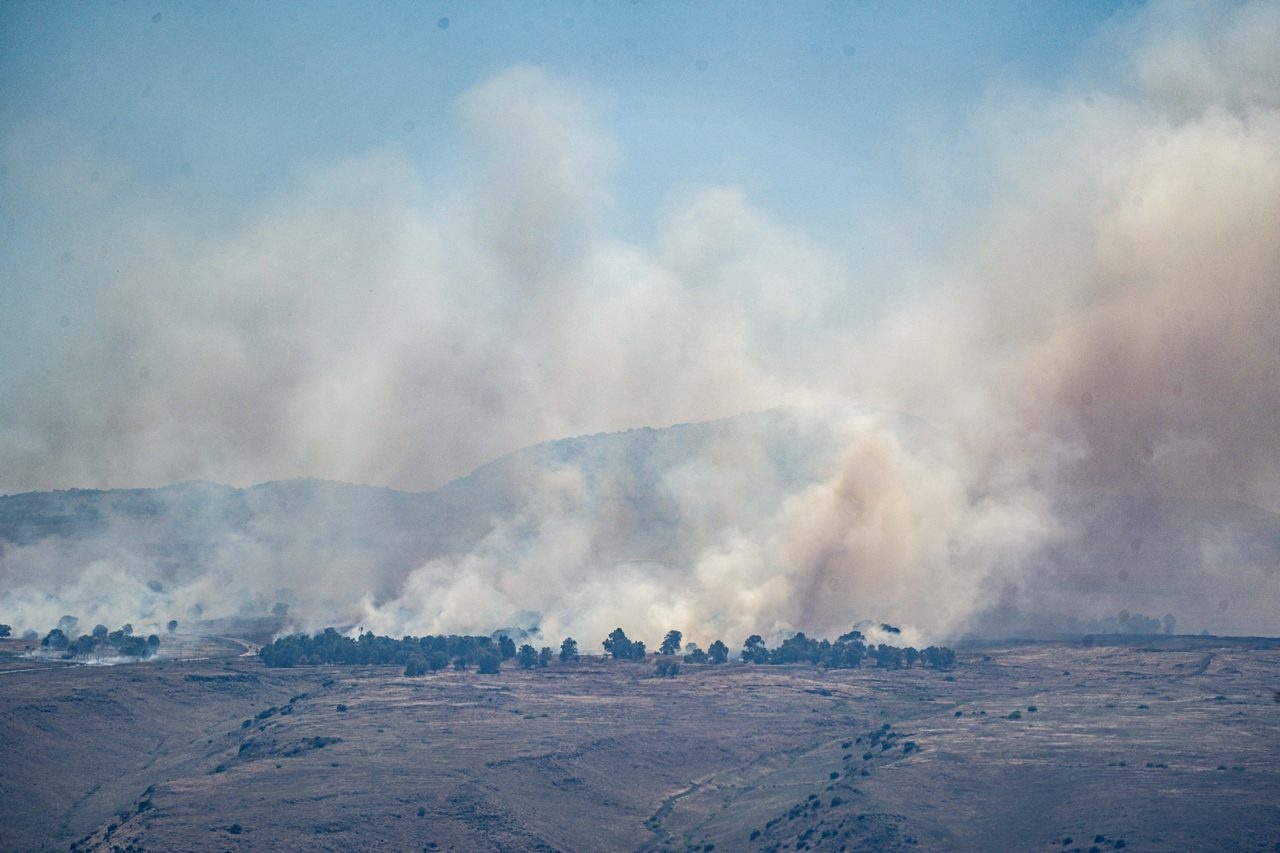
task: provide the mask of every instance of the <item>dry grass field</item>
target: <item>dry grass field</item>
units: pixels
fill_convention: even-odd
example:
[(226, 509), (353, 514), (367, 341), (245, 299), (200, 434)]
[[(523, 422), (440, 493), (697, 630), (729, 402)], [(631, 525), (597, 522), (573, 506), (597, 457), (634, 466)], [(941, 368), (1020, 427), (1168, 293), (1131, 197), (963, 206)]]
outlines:
[(5, 850), (906, 850), (1280, 850), (1280, 650), (1275, 642), (1173, 637), (1148, 645), (1009, 645), (963, 651), (955, 672), (846, 670), (769, 666), (685, 666), (677, 679), (655, 679), (652, 663), (586, 662), (524, 672), (508, 664), (497, 677), (452, 671), (411, 680), (392, 667), (266, 669), (230, 641), (206, 642), (206, 658), (103, 667), (32, 664), (17, 640), (0, 643), (0, 846)]

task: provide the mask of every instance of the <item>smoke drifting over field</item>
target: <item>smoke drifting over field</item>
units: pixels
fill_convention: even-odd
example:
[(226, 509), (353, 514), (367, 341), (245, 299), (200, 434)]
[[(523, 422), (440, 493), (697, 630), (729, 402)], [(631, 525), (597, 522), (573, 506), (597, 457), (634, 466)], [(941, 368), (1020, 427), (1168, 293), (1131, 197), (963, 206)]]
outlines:
[[(704, 459), (668, 471), (657, 484), (697, 546), (671, 563), (622, 562), (606, 548), (615, 532), (584, 472), (569, 465), (538, 472), (534, 495), (460, 554), (441, 555), (406, 573), (375, 570), (357, 553), (326, 556), (305, 546), (259, 553), (256, 539), (222, 543), (214, 572), (147, 590), (140, 546), (121, 529), (116, 550), (76, 555), (39, 544), (4, 551), (0, 616), (36, 627), (97, 601), (105, 619), (138, 621), (150, 596), (157, 622), (201, 603), (208, 616), (267, 605), (289, 588), (298, 628), (345, 622), (388, 632), (486, 631), (533, 610), (546, 636), (600, 637), (617, 624), (648, 640), (675, 626), (699, 642), (795, 628), (831, 636), (862, 616), (903, 622), (927, 638), (967, 631), (993, 610), (1090, 617), (1139, 601), (1216, 629), (1275, 633), (1280, 576), (1235, 529), (1202, 538), (1183, 564), (1144, 565), (1141, 517), (1098, 528), (1132, 543), (1133, 567), (1074, 560), (1061, 550), (1098, 522), (1080, 506), (1128, 495), (1157, 514), (1170, 500), (1238, 501), (1280, 513), (1280, 509), (1280, 45), (1280, 6), (1257, 4), (1198, 10), (1158, 6), (1115, 32), (1073, 84), (1051, 92), (1007, 83), (993, 90), (965, 140), (990, 176), (988, 204), (949, 229), (947, 245), (920, 247), (936, 271), (930, 287), (877, 319), (850, 315), (859, 264), (756, 208), (736, 186), (679, 193), (660, 217), (652, 243), (625, 242), (610, 235), (610, 170), (626, 152), (598, 118), (606, 96), (534, 67), (515, 67), (473, 88), (457, 105), (472, 154), (449, 193), (424, 185), (393, 148), (325, 167), (233, 226), (206, 222), (160, 197), (121, 203), (137, 182), (48, 126), (7, 138), (5, 192), (39, 215), (67, 221), (67, 251), (56, 283), (82, 310), (56, 330), (32, 337), (20, 368), (0, 372), (0, 486), (7, 490), (160, 484), (198, 478), (241, 484), (306, 475), (425, 491), (517, 447), (567, 435), (700, 420), (782, 405), (815, 407), (841, 449), (809, 448), (828, 467), (816, 477), (783, 483), (745, 435), (716, 441)], [(847, 404), (908, 413), (926, 426), (904, 431), (901, 420)], [(591, 476), (617, 484), (634, 475), (622, 465)]]

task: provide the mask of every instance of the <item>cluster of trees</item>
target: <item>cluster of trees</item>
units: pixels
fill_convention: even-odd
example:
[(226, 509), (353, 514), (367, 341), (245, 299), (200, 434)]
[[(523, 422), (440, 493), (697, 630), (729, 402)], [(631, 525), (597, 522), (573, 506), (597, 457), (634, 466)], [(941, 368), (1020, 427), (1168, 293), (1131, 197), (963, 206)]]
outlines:
[[(509, 637), (460, 636), (456, 635), (393, 638), (362, 632), (355, 640), (327, 627), (321, 634), (284, 636), (259, 650), (259, 656), (266, 666), (281, 667), (324, 664), (391, 664), (404, 666), (406, 676), (422, 675), (451, 667), (462, 671), (474, 665), (482, 673), (498, 673), (503, 662), (512, 660), (523, 669), (546, 668), (558, 654), (548, 645), (538, 649), (527, 643), (518, 648)], [(793, 635), (771, 650), (760, 635), (748, 636), (738, 656), (742, 662), (756, 664), (807, 664), (831, 668), (855, 668), (866, 664), (885, 669), (901, 669), (921, 665), (945, 671), (955, 667), (956, 655), (951, 648), (932, 646), (925, 649), (869, 644), (862, 633), (854, 629), (833, 641), (808, 638), (803, 632)], [(671, 677), (679, 672), (676, 655), (684, 648), (683, 662), (697, 664), (726, 664), (731, 654), (722, 640), (715, 640), (705, 651), (694, 645), (682, 646), (683, 633), (674, 629), (666, 634), (658, 650), (656, 674)], [(601, 642), (606, 655), (614, 660), (637, 661), (647, 658), (645, 642), (629, 638), (620, 626)], [(558, 658), (563, 664), (580, 660), (577, 641), (569, 636), (561, 644)]]
[(342, 634), (333, 628), (327, 628), (322, 632), (311, 636), (300, 634), (282, 637), (259, 649), (259, 658), (269, 667), (329, 664), (392, 664), (406, 666), (406, 674), (417, 675), (441, 670), (451, 666), (462, 671), (474, 665), (484, 672), (497, 670), (503, 660), (508, 660), (516, 655), (514, 643), (506, 636), (495, 639), (486, 636), (430, 635), (419, 637), (408, 636), (398, 639), (366, 632), (353, 639)]
[(553, 650), (549, 647), (543, 647), (536, 651), (532, 645), (524, 644), (519, 647), (516, 657), (517, 662), (523, 669), (543, 668), (547, 667), (554, 656)]
[(859, 630), (852, 630), (833, 641), (810, 638), (803, 633), (796, 633), (771, 651), (759, 635), (753, 635), (745, 641), (740, 657), (744, 662), (774, 665), (804, 663), (831, 668), (857, 668), (865, 663), (886, 669), (911, 668), (918, 663), (935, 669), (948, 670), (955, 666), (955, 651), (946, 647), (931, 646), (921, 651), (913, 647), (899, 647), (886, 644), (868, 644), (864, 635)]
[(602, 644), (606, 654), (615, 660), (643, 660), (646, 654), (646, 648), (643, 641), (634, 641), (628, 638), (622, 628), (618, 627), (606, 637)]
[[(394, 638), (366, 632), (354, 639), (341, 634), (333, 628), (326, 628), (323, 632), (310, 636), (303, 634), (282, 637), (261, 648), (258, 654), (265, 665), (275, 667), (328, 664), (388, 664), (404, 666), (406, 676), (419, 676), (451, 667), (463, 671), (474, 665), (482, 674), (499, 673), (502, 663), (514, 659), (517, 665), (527, 669), (547, 667), (557, 655), (550, 647), (535, 648), (527, 643), (519, 647), (506, 635), (497, 637), (448, 635)], [(581, 658), (574, 638), (566, 638), (561, 645), (558, 657), (561, 662), (574, 662)]]
[(133, 634), (133, 625), (127, 624), (112, 632), (104, 625), (96, 625), (90, 633), (74, 637), (74, 630), (68, 632), (65, 628), (74, 626), (74, 618), (69, 624), (65, 616), (60, 622), (61, 627), (52, 629), (41, 641), (41, 648), (55, 652), (61, 652), (63, 659), (97, 656), (126, 657), (145, 659), (155, 655), (160, 645), (160, 639), (155, 633), (144, 637)]
[(693, 644), (688, 645), (684, 658), (685, 662), (696, 663), (723, 664), (727, 662), (730, 652), (729, 648), (720, 640), (716, 640), (704, 651)]

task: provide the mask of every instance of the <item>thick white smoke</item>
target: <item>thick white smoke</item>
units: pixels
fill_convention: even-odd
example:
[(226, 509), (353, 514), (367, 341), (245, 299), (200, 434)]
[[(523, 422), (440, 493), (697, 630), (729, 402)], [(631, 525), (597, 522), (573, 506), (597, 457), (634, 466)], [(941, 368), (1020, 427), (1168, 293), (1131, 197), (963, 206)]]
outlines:
[[(838, 313), (859, 286), (856, 266), (754, 207), (740, 188), (709, 187), (673, 201), (649, 246), (609, 235), (609, 168), (624, 152), (602, 127), (591, 92), (537, 68), (513, 68), (465, 94), (457, 110), (474, 155), (454, 188), (425, 187), (395, 150), (375, 151), (306, 176), (296, 189), (226, 228), (176, 215), (165, 201), (112, 204), (134, 181), (37, 127), (9, 141), (8, 188), (72, 224), (64, 282), (86, 311), (33, 343), (27, 370), (0, 372), (0, 469), (5, 489), (167, 483), (196, 477), (237, 484), (305, 475), (431, 489), (510, 449), (563, 435), (704, 419), (782, 404), (860, 403), (918, 416), (928, 427), (909, 437), (898, 418), (858, 412), (830, 418), (843, 448), (814, 482), (772, 483), (748, 441), (721, 441), (703, 465), (676, 469), (659, 485), (698, 545), (674, 562), (620, 560), (606, 548), (618, 524), (571, 466), (545, 470), (532, 502), (497, 520), (474, 548), (393, 577), (341, 557), (326, 565), (229, 549), (217, 579), (193, 579), (170, 594), (236, 608), (286, 589), (313, 589), (295, 608), (301, 628), (337, 622), (396, 632), (491, 630), (522, 612), (538, 613), (544, 636), (601, 637), (616, 624), (649, 641), (675, 626), (697, 641), (798, 629), (831, 635), (863, 616), (906, 622), (926, 637), (962, 632), (994, 602), (1031, 612), (1069, 613), (1084, 588), (1107, 613), (1137, 597), (1153, 610), (1191, 610), (1207, 596), (1238, 607), (1198, 616), (1208, 628), (1273, 632), (1280, 577), (1227, 535), (1202, 541), (1195, 559), (1159, 578), (1130, 577), (1053, 551), (1081, 532), (1080, 497), (1234, 501), (1280, 510), (1280, 54), (1280, 6), (1155, 7), (1116, 32), (1074, 82), (1054, 91), (1002, 85), (973, 119), (970, 132), (991, 179), (989, 205), (955, 226), (958, 246), (922, 248), (941, 272), (928, 293), (874, 324)], [(42, 614), (88, 606), (110, 577), (137, 578), (127, 558), (101, 553), (94, 568), (50, 582), (35, 551), (4, 554), (5, 606)], [(88, 200), (69, 189), (37, 203), (41, 186), (69, 187), (76, 171), (97, 171)], [(769, 491), (777, 500), (747, 507), (744, 494)]]

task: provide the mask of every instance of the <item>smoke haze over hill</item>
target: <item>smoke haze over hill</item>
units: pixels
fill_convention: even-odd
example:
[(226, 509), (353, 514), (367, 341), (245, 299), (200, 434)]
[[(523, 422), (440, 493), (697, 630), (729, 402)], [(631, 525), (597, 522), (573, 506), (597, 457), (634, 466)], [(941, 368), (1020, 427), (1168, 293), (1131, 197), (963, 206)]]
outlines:
[[(1216, 630), (1275, 634), (1280, 584), (1272, 514), (1280, 511), (1280, 32), (1280, 5), (1154, 5), (1105, 29), (1072, 77), (1051, 88), (1007, 78), (993, 84), (959, 137), (912, 137), (904, 158), (922, 177), (904, 208), (923, 207), (936, 241), (903, 251), (885, 305), (864, 311), (861, 257), (759, 207), (741, 185), (680, 186), (656, 215), (649, 240), (617, 236), (612, 179), (628, 151), (607, 123), (610, 93), (531, 64), (498, 71), (460, 96), (451, 119), (466, 142), (452, 184), (429, 185), (394, 145), (301, 170), (295, 184), (225, 222), (182, 205), (182, 186), (153, 186), (54, 121), (6, 127), (1, 185), (14, 235), (38, 222), (59, 222), (57, 262), (10, 261), (5, 276), (44, 283), (40, 295), (14, 289), (9, 363), (0, 372), (0, 490), (156, 486), (197, 478), (238, 485), (311, 476), (431, 493), (404, 497), (370, 490), (353, 518), (339, 486), (300, 486), (281, 513), (244, 493), (209, 486), (179, 540), (200, 553), (147, 550), (155, 529), (114, 518), (90, 538), (11, 540), (0, 554), (0, 605), (40, 620), (99, 602), (113, 623), (201, 607), (213, 614), (268, 608), (287, 589), (300, 628), (340, 621), (389, 632), (482, 631), (531, 610), (545, 633), (597, 635), (618, 623), (649, 637), (676, 626), (692, 638), (794, 629), (830, 634), (859, 617), (893, 619), (930, 638), (970, 630), (992, 612), (1092, 616), (1158, 605)], [(804, 414), (744, 421), (663, 455), (632, 441), (626, 452), (508, 465), (478, 504), (459, 498), (491, 458), (561, 436), (706, 420), (783, 405)], [(982, 176), (981, 205), (948, 206), (972, 172)], [(1205, 521), (1171, 544), (1173, 517)]]

